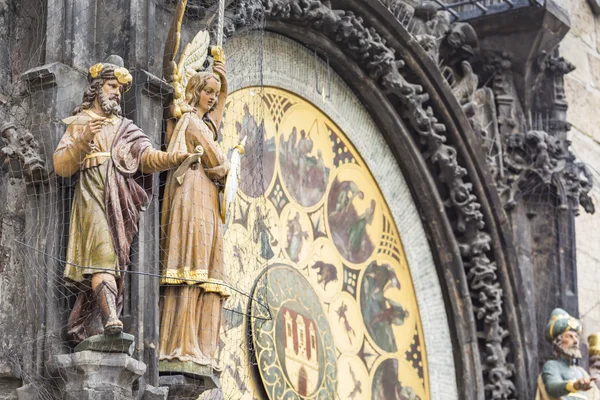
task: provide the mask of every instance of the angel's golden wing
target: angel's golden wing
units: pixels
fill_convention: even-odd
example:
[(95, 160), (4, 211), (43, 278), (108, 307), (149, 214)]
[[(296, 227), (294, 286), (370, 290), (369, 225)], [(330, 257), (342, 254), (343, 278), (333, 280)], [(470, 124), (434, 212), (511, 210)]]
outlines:
[(205, 62), (208, 56), (208, 51), (210, 44), (210, 34), (206, 31), (201, 31), (194, 37), (193, 41), (186, 46), (183, 51), (178, 64), (174, 73), (174, 116), (179, 118), (183, 111), (185, 96), (185, 88), (190, 77), (195, 73), (202, 69)]

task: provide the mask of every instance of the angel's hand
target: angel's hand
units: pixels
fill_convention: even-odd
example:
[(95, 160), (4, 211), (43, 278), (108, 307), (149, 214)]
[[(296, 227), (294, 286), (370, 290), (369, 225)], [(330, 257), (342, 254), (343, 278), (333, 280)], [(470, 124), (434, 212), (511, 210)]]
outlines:
[(213, 72), (218, 75), (219, 75), (221, 82), (221, 92), (227, 92), (228, 86), (227, 78), (226, 75), (226, 71), (224, 62), (214, 60), (213, 65)]

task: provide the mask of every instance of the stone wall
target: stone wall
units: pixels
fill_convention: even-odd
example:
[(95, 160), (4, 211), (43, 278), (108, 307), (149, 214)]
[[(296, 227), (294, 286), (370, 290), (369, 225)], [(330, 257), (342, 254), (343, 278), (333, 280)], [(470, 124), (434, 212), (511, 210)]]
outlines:
[[(569, 106), (568, 120), (573, 126), (570, 133), (573, 150), (579, 159), (588, 164), (594, 176), (595, 187), (592, 194), (597, 210), (599, 209), (600, 189), (600, 16), (595, 16), (587, 0), (568, 0), (561, 3), (569, 12), (571, 23), (571, 29), (561, 45), (561, 54), (576, 66), (576, 70), (565, 76), (565, 88)], [(600, 210), (591, 216), (582, 210), (576, 222), (579, 309), (583, 322), (586, 337), (589, 333), (600, 331), (600, 229)]]

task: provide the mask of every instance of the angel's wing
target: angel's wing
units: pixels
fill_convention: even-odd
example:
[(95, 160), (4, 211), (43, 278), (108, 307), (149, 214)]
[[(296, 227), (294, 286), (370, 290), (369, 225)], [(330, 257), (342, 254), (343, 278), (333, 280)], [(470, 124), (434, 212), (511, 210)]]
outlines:
[(174, 75), (174, 101), (175, 109), (174, 111), (175, 117), (179, 118), (182, 113), (182, 108), (185, 98), (185, 90), (189, 78), (195, 73), (202, 69), (205, 62), (208, 56), (208, 51), (210, 44), (210, 36), (208, 31), (200, 31), (194, 38), (192, 42), (187, 45), (184, 49), (181, 56)]
[(194, 37), (193, 41), (186, 46), (182, 54), (178, 67), (178, 73), (185, 71), (198, 71), (203, 67), (208, 55), (208, 50), (210, 43), (210, 36), (208, 31), (201, 31)]

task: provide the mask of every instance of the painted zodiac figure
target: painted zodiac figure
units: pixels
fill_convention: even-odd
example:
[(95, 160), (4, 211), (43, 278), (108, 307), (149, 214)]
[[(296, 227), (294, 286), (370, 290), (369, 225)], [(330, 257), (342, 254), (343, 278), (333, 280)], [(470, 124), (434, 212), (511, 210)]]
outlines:
[(288, 247), (287, 250), (291, 260), (296, 262), (299, 261), (300, 253), (302, 249), (303, 241), (308, 238), (308, 234), (302, 230), (298, 211), (293, 219), (288, 220), (287, 225), (288, 225), (287, 242)]

